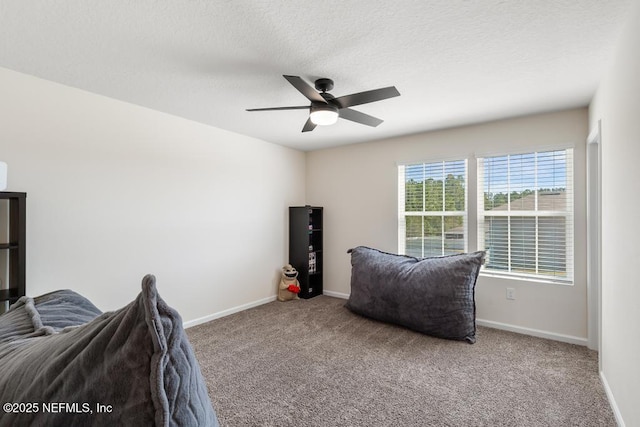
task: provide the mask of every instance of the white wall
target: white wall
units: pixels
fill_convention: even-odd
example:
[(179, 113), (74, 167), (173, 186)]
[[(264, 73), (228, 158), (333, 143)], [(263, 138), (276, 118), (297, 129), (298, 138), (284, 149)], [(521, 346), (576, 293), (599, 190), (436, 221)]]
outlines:
[(304, 204), (305, 153), (297, 151), (0, 68), (0, 159), (9, 165), (8, 191), (27, 191), (27, 293), (35, 295), (61, 288), (70, 288), (88, 297), (102, 310), (116, 309), (131, 301), (140, 291), (140, 280), (146, 272), (156, 274), (160, 294), (187, 321), (274, 296), (280, 269), (287, 261), (288, 205)]
[[(348, 294), (350, 283), (350, 259), (346, 252), (349, 248), (364, 245), (392, 252), (397, 252), (397, 162), (438, 160), (469, 157), (470, 174), (475, 170), (473, 155), (511, 151), (574, 146), (575, 200), (575, 251), (576, 265), (574, 286), (536, 283), (487, 277), (479, 278), (476, 295), (478, 318), (506, 326), (532, 329), (586, 345), (587, 329), (586, 295), (585, 142), (588, 133), (587, 112), (585, 108), (514, 119), (311, 152), (307, 156), (307, 203), (325, 207), (324, 237), (325, 289), (334, 292)], [(507, 301), (505, 295), (507, 286), (516, 289), (516, 301)], [(471, 251), (475, 246), (475, 224), (470, 224)], [(470, 209), (475, 209), (475, 195), (471, 200)], [(469, 189), (470, 194), (476, 194), (474, 187)]]
[(640, 282), (638, 278), (638, 266), (640, 259), (637, 246), (640, 239), (640, 203), (636, 192), (640, 177), (638, 162), (640, 153), (640, 2), (636, 2), (635, 10), (630, 15), (605, 78), (601, 82), (590, 108), (590, 128), (596, 128), (599, 119), (602, 124), (602, 293), (602, 326), (601, 361), (602, 373), (621, 422), (629, 426), (640, 426), (640, 316), (638, 304), (640, 300)]

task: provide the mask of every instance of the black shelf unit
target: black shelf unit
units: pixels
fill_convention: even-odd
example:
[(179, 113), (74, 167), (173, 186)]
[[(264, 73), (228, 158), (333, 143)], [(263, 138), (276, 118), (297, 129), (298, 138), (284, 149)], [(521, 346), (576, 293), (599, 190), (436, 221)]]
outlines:
[(22, 192), (10, 192), (0, 191), (0, 200), (8, 200), (8, 214), (5, 221), (0, 226), (7, 228), (7, 232), (8, 241), (0, 241), (0, 253), (9, 252), (5, 271), (0, 271), (0, 277), (7, 280), (0, 290), (0, 302), (8, 301), (9, 303), (13, 303), (22, 296), (24, 296), (26, 291), (26, 193)]
[(299, 274), (298, 279), (301, 289), (298, 297), (307, 299), (323, 294), (323, 207), (303, 206), (289, 207), (289, 262), (295, 267)]

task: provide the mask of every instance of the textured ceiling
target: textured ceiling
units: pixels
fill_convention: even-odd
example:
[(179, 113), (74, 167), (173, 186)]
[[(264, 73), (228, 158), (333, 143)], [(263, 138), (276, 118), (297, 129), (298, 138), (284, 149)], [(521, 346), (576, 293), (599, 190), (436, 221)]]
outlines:
[[(620, 29), (633, 0), (511, 0), (366, 1), (164, 0), (0, 0), (0, 66), (282, 145), (304, 150), (354, 143), (501, 118), (588, 105), (610, 56)], [(377, 129), (342, 120), (335, 125), (301, 134), (307, 111), (246, 112), (245, 108), (302, 105), (308, 101), (283, 78), (283, 74), (298, 75), (310, 82), (322, 76), (335, 80), (335, 97), (394, 84), (402, 96), (353, 108), (385, 120)]]

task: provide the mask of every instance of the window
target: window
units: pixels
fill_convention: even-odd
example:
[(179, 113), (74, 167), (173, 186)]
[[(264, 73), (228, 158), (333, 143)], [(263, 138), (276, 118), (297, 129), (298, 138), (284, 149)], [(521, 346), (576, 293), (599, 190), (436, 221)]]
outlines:
[(571, 284), (573, 276), (573, 149), (478, 158), (478, 247), (487, 250), (488, 256), (483, 271), (498, 274), (550, 280)]
[(429, 163), (399, 165), (399, 253), (417, 257), (430, 257), (461, 253), (467, 251), (467, 213), (466, 209), (467, 179), (467, 160), (462, 160)]

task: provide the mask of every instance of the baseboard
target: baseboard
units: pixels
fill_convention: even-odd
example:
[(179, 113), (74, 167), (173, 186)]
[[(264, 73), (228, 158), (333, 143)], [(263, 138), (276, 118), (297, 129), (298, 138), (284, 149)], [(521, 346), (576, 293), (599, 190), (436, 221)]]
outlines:
[[(275, 295), (256, 301), (248, 303), (215, 313), (189, 321), (183, 322), (183, 326), (185, 329), (205, 323), (226, 316), (251, 308), (271, 302), (276, 300), (277, 296)], [(349, 299), (349, 294), (331, 291), (323, 291), (323, 294), (329, 296), (344, 299)]]
[(615, 418), (618, 426), (621, 427), (626, 427), (624, 422), (621, 414), (615, 400), (612, 392), (605, 377), (604, 373), (600, 370), (599, 374), (601, 381)]
[(339, 298), (343, 299), (347, 299), (349, 298), (349, 294), (342, 293), (333, 291), (325, 290), (323, 291), (323, 295), (327, 295), (327, 296)]
[(584, 338), (560, 334), (552, 332), (517, 326), (498, 322), (480, 319), (476, 320), (477, 325), (498, 329), (509, 331), (527, 335), (559, 341), (583, 346), (587, 346), (588, 340)]
[(261, 305), (277, 300), (275, 295), (259, 300), (234, 307), (196, 319), (185, 322), (183, 322), (183, 326), (185, 329), (204, 323), (223, 317)]

